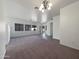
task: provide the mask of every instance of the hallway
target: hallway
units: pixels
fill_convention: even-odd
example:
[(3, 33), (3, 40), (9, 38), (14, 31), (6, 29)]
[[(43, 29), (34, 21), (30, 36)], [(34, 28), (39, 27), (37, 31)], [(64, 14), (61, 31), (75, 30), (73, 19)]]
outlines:
[[(79, 0), (0, 0), (0, 59), (32, 59), (79, 59)], [(39, 34), (43, 35), (43, 39), (40, 35)], [(52, 40), (50, 39), (53, 38)], [(45, 39), (47, 40), (44, 40)]]

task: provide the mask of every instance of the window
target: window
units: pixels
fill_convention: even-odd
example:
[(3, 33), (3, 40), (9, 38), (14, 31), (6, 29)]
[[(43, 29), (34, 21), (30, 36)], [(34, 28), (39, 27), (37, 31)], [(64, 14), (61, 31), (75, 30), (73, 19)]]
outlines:
[(36, 31), (37, 30), (37, 26), (36, 25), (32, 25), (32, 31)]
[(24, 25), (22, 24), (15, 23), (15, 31), (24, 31)]
[(30, 31), (31, 29), (31, 25), (25, 25), (25, 31)]

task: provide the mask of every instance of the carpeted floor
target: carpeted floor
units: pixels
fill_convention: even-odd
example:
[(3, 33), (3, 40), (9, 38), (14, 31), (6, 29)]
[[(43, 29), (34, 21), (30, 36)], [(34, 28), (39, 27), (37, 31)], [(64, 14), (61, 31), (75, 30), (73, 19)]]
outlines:
[(5, 56), (7, 56), (9, 57), (5, 57), (5, 59), (79, 59), (79, 51), (71, 48), (69, 48), (59, 44), (59, 43), (55, 41), (57, 40), (45, 40), (43, 39), (39, 36), (32, 36), (30, 37), (25, 37), (13, 39), (11, 39), (11, 41), (7, 48), (7, 51)]

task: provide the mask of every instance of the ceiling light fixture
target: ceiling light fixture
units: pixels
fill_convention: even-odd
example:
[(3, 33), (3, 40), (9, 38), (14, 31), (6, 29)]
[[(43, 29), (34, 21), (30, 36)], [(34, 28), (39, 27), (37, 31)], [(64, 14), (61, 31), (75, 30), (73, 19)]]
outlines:
[(51, 3), (47, 0), (43, 0), (43, 1), (40, 7), (39, 8), (40, 11), (44, 12), (46, 10), (51, 10), (52, 4), (53, 3)]

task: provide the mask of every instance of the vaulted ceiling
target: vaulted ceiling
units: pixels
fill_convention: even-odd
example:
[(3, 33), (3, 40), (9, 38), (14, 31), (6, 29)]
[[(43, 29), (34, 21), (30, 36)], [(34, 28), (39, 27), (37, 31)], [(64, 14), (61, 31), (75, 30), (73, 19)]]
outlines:
[[(54, 16), (59, 14), (60, 12), (60, 8), (64, 8), (63, 7), (68, 5), (74, 2), (79, 1), (79, 0), (49, 0), (53, 5), (51, 12), (50, 10), (50, 15)], [(38, 7), (39, 7), (43, 0), (17, 0), (17, 2), (18, 2), (22, 5), (27, 8), (28, 6), (31, 10), (32, 9), (37, 6)]]

